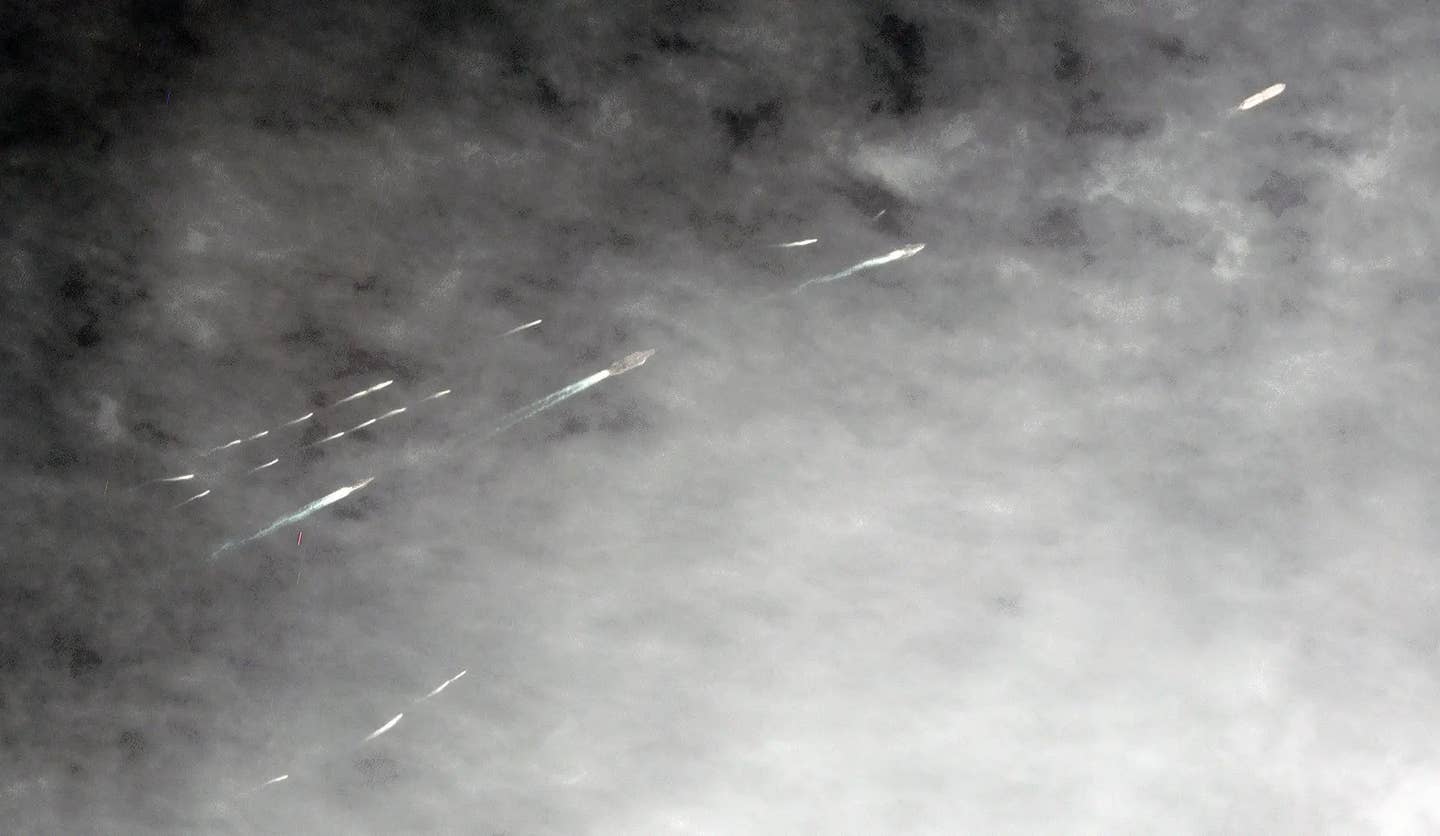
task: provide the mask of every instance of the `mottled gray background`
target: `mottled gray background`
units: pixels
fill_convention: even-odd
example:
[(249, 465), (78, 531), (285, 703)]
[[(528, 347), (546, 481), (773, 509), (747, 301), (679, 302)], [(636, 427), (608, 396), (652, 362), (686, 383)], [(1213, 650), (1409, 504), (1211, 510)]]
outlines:
[[(4, 531), (0, 610), (0, 825), (4, 833), (947, 834), (1440, 833), (1436, 424), (1440, 301), (1434, 253), (1440, 15), (1428, 2), (647, 2), (31, 3), (0, 19)], [(653, 359), (487, 442), (482, 432), (511, 410), (647, 347)], [(292, 431), (201, 460), (195, 454), (390, 378), (395, 385)], [(319, 514), (207, 561), (214, 548), (368, 475), (376, 482)], [(928, 245), (915, 257), (788, 297), (772, 293), (914, 242)], [(444, 387), (454, 394), (296, 458), (295, 447)], [(1277, 81), (1287, 92), (1245, 113), (1238, 102)], [(463, 668), (469, 675), (412, 711), (410, 702)], [(407, 718), (374, 742), (360, 740), (402, 709)], [(191, 483), (136, 485), (194, 470)], [(213, 494), (174, 510), (204, 482)], [(281, 465), (237, 479), (272, 454)]]

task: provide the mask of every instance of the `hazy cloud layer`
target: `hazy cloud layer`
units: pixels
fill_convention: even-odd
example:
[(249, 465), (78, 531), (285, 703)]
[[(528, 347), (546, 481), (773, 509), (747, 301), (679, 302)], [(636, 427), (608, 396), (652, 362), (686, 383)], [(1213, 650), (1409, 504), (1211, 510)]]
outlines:
[[(991, 3), (336, 3), (317, 11), (253, 3), (23, 11), (4, 36), (3, 189), (6, 532), (0, 594), (0, 811), (9, 832), (636, 833), (1427, 833), (1440, 829), (1440, 762), (1428, 741), (1440, 701), (1437, 654), (1436, 397), (1436, 19), (1426, 4)], [(655, 355), (496, 435), (504, 416), (648, 348)], [(914, 243), (924, 250), (793, 292)], [(1245, 98), (1283, 81), (1284, 93), (1242, 112)]]

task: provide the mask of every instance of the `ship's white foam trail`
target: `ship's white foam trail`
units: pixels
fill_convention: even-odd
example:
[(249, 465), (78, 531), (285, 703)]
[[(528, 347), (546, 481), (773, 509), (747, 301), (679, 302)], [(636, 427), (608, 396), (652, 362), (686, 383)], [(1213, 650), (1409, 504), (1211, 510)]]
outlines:
[(196, 474), (190, 473), (170, 477), (158, 478), (142, 483), (139, 487), (143, 487), (147, 485), (177, 483), (192, 480), (196, 478)]
[(910, 245), (883, 255), (863, 261), (850, 267), (835, 273), (811, 279), (794, 288), (791, 292), (796, 295), (811, 285), (831, 282), (846, 278), (862, 271), (912, 257), (924, 249), (926, 245), (922, 243)]
[(171, 507), (171, 510), (176, 510), (200, 499), (208, 495), (212, 492), (210, 489), (206, 489)]
[(612, 372), (608, 368), (565, 387), (505, 416), (501, 421), (488, 435), (492, 436), (498, 434), (548, 409), (612, 376)]
[(360, 482), (338, 489), (292, 513), (282, 517), (246, 538), (225, 543), (209, 555), (212, 561), (225, 552), (266, 536), (282, 527), (305, 519), (318, 511), (343, 499), (373, 482), (375, 477), (368, 477)]
[(396, 715), (386, 723), (369, 734), (362, 742), (368, 742), (375, 739), (394, 728), (404, 716), (404, 712)]
[(443, 682), (420, 699), (427, 700), (439, 694), (443, 691), (450, 685), (463, 677), (468, 673), (468, 669), (461, 671)]
[(338, 406), (367, 396), (373, 393), (384, 389), (392, 384), (394, 380), (386, 380), (344, 398), (336, 402), (333, 406)]
[(1267, 88), (1248, 97), (1237, 106), (1236, 111), (1246, 111), (1258, 106), (1278, 96), (1284, 92), (1286, 88), (1285, 83), (1276, 83)]
[(498, 336), (502, 337), (508, 336), (537, 326), (544, 321), (541, 319), (537, 319), (533, 321), (511, 329)]

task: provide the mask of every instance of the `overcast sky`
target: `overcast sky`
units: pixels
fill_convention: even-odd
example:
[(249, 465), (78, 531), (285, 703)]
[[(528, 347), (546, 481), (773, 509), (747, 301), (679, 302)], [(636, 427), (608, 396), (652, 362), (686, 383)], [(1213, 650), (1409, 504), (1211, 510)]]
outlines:
[(0, 245), (3, 249), (4, 542), (0, 544), (0, 826), (6, 833), (946, 834), (1440, 833), (1437, 456), (1440, 284), (1436, 277), (1440, 19), (1427, 2), (633, 2), (30, 2), (0, 16)]

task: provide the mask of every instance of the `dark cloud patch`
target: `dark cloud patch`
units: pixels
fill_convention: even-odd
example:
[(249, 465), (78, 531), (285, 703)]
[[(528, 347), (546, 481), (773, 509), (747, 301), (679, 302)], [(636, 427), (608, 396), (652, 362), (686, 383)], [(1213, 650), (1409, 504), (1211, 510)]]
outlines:
[(779, 128), (782, 122), (783, 111), (782, 104), (779, 99), (769, 99), (749, 107), (741, 108), (718, 108), (712, 112), (712, 117), (722, 129), (731, 148), (738, 150), (750, 145), (759, 137), (774, 134)]
[(1079, 210), (1073, 207), (1054, 207), (1041, 214), (1034, 222), (1029, 236), (1031, 241), (1040, 246), (1059, 249), (1072, 249), (1083, 247), (1088, 241)]
[(881, 15), (875, 23), (869, 39), (862, 44), (862, 54), (882, 94), (871, 102), (871, 112), (900, 117), (916, 115), (925, 105), (925, 86), (929, 73), (926, 32), (923, 24), (892, 12)]
[(1307, 184), (1302, 178), (1290, 176), (1278, 171), (1272, 171), (1258, 188), (1249, 193), (1248, 198), (1264, 208), (1277, 219), (1289, 210), (1306, 205), (1309, 201), (1307, 194)]
[(1109, 105), (1104, 94), (1096, 90), (1090, 90), (1071, 102), (1070, 118), (1065, 131), (1067, 136), (1076, 137), (1092, 136), (1123, 139), (1129, 141), (1135, 141), (1144, 138), (1156, 129), (1155, 121), (1151, 118), (1124, 113)]
[(1069, 40), (1059, 40), (1054, 43), (1056, 58), (1052, 71), (1054, 79), (1063, 83), (1077, 83), (1085, 79), (1090, 73), (1089, 62)]

